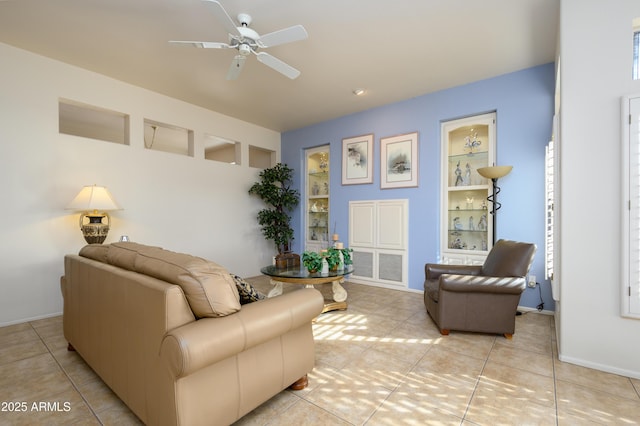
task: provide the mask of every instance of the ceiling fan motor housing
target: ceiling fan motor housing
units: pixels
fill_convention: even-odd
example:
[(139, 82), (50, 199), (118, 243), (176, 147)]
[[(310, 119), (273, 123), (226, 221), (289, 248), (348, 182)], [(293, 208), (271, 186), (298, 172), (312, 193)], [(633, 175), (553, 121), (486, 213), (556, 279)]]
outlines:
[(250, 55), (251, 51), (251, 47), (247, 44), (245, 43), (241, 43), (238, 48), (240, 55), (245, 56), (246, 56)]

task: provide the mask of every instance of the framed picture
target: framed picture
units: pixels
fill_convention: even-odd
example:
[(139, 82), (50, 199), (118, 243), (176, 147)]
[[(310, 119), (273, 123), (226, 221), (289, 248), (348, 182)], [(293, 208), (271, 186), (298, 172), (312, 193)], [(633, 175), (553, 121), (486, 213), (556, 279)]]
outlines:
[(342, 139), (342, 185), (361, 184), (368, 184), (373, 183), (373, 134), (364, 135)]
[(418, 186), (418, 132), (406, 134), (381, 139), (381, 152), (380, 156), (381, 178), (381, 189), (386, 189)]

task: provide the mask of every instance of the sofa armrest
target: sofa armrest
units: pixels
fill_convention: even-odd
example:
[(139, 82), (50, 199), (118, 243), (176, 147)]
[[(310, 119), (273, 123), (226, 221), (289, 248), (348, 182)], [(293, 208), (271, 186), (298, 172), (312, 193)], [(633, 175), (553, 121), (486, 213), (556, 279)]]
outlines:
[(177, 328), (167, 333), (162, 342), (160, 349), (160, 356), (166, 363), (174, 377), (186, 376), (205, 367), (298, 328), (311, 321), (322, 312), (324, 301), (323, 296), (317, 290), (304, 288), (272, 298), (244, 305), (239, 312), (220, 318), (204, 318)]
[(440, 276), (440, 291), (459, 292), (473, 293), (475, 292), (503, 294), (519, 294), (523, 292), (526, 286), (526, 282), (524, 277), (501, 277), (479, 276), (448, 274), (444, 274)]
[(445, 274), (474, 275), (479, 275), (482, 270), (482, 265), (456, 265), (440, 264), (427, 263), (425, 266), (425, 276), (427, 280), (437, 279), (440, 275)]

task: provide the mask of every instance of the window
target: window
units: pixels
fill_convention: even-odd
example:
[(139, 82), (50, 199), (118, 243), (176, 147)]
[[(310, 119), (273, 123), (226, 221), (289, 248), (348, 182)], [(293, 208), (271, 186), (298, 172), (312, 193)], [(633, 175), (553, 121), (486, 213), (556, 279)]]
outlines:
[(554, 272), (554, 176), (554, 142), (552, 139), (546, 147), (545, 166), (546, 218), (545, 251), (545, 278), (549, 280), (553, 280)]
[(623, 260), (622, 271), (622, 315), (635, 318), (640, 318), (640, 96), (623, 98), (622, 106), (623, 116), (628, 117), (623, 128), (623, 148), (622, 153), (623, 159), (622, 163), (623, 175), (622, 224), (622, 255)]
[(640, 77), (640, 18), (635, 18), (632, 23), (633, 27), (633, 57), (632, 76), (633, 80), (638, 80)]

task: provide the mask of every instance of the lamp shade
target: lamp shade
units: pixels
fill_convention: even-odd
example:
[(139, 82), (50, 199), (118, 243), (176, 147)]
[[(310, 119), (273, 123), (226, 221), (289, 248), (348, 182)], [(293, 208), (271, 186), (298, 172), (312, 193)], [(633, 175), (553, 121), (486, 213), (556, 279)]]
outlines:
[(514, 166), (491, 166), (487, 167), (478, 168), (477, 171), (480, 175), (488, 179), (498, 179), (503, 177), (510, 173)]
[(66, 209), (80, 211), (102, 211), (121, 210), (121, 208), (115, 201), (113, 197), (107, 188), (102, 186), (93, 185), (91, 186), (84, 186), (75, 198), (67, 205)]

